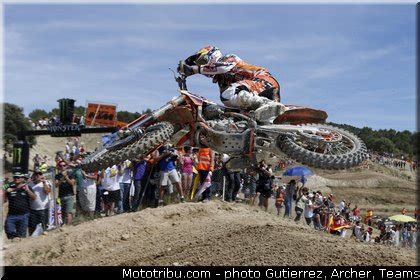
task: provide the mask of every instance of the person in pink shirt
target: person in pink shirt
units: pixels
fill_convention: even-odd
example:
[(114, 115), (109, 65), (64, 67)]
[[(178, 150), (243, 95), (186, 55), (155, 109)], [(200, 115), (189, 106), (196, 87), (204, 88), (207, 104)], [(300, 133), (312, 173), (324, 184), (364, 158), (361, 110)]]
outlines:
[(193, 177), (193, 167), (195, 163), (195, 157), (192, 153), (191, 151), (191, 147), (185, 145), (184, 149), (184, 153), (180, 160), (181, 164), (182, 186), (184, 192), (187, 196), (188, 197), (192, 187)]

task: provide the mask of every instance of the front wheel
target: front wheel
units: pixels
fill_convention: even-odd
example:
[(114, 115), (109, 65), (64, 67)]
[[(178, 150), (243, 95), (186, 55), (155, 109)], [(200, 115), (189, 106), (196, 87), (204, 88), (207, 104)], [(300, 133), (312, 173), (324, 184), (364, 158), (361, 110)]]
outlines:
[(113, 165), (120, 164), (126, 160), (130, 160), (144, 156), (149, 154), (158, 147), (170, 139), (174, 132), (174, 128), (172, 124), (168, 122), (161, 122), (151, 126), (146, 129), (146, 132), (140, 139), (133, 143), (118, 150), (112, 151), (107, 151), (100, 155), (96, 156), (94, 160), (87, 160), (82, 163), (82, 168), (87, 171), (94, 171), (104, 169)]
[(353, 134), (343, 129), (328, 125), (322, 124), (305, 124), (300, 126), (304, 132), (305, 128), (311, 130), (316, 129), (317, 133), (314, 135), (297, 134), (280, 136), (278, 140), (277, 145), (282, 151), (290, 157), (304, 164), (323, 169), (344, 169), (359, 165), (367, 158), (367, 150), (365, 145), (362, 140)]

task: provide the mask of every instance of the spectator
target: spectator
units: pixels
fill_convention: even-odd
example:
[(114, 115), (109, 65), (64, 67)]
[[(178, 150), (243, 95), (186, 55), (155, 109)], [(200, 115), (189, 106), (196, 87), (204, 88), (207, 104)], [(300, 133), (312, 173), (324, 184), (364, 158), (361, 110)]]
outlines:
[[(75, 205), (76, 203), (75, 215), (78, 216), (82, 210), (81, 209), (80, 200), (80, 196), (79, 194), (83, 188), (83, 177), (81, 165), (81, 161), (79, 160), (77, 161), (76, 162), (75, 167), (73, 170), (73, 175), (75, 179), (76, 184), (76, 188)], [(69, 163), (72, 165), (73, 165), (73, 163)]]
[[(199, 176), (200, 189), (201, 188), (202, 188), (205, 182), (210, 171), (213, 170), (214, 166), (214, 152), (209, 148), (200, 148), (198, 152), (197, 165), (197, 169)], [(210, 187), (206, 188), (202, 194), (201, 201), (206, 202), (210, 200), (210, 198), (211, 190)]]
[(326, 207), (330, 210), (334, 209), (335, 207), (333, 200), (334, 196), (333, 198), (333, 194), (329, 194), (327, 198), (324, 203)]
[(102, 173), (101, 183), (104, 190), (103, 195), (105, 213), (106, 217), (114, 214), (114, 209), (117, 204), (120, 200), (121, 197), (120, 192), (119, 177), (118, 173), (118, 169), (116, 165), (115, 165), (110, 168), (105, 169)]
[(194, 163), (196, 160), (194, 156), (191, 152), (191, 147), (185, 145), (184, 150), (184, 155), (182, 155), (181, 160), (180, 158), (181, 164), (182, 186), (184, 194), (188, 197), (191, 191), (193, 180), (192, 182), (193, 176), (193, 167)]
[(55, 177), (55, 182), (56, 188), (57, 186), (59, 190), (58, 197), (60, 198), (62, 210), (63, 220), (65, 224), (69, 225), (72, 223), (74, 212), (74, 197), (75, 193), (74, 189), (76, 185), (76, 181), (73, 173), (71, 169), (69, 169), (65, 162), (60, 162), (59, 167), (58, 173)]
[(215, 162), (215, 166), (214, 171), (211, 178), (212, 182), (212, 190), (216, 197), (221, 196), (222, 194), (223, 189), (224, 171), (223, 154), (218, 154), (216, 157)]
[(285, 193), (285, 186), (279, 186), (276, 191), (276, 200), (275, 205), (277, 210), (277, 214), (279, 217), (280, 213), (282, 207), (283, 208), (284, 199)]
[(338, 210), (341, 214), (342, 213), (346, 205), (346, 202), (343, 198), (338, 205)]
[(285, 198), (285, 210), (284, 217), (292, 218), (291, 217), (291, 213), (293, 197), (294, 194), (296, 189), (296, 182), (295, 180), (291, 180), (287, 185), (286, 187)]
[(42, 158), (41, 158), (39, 154), (36, 154), (33, 159), (33, 168), (34, 170), (38, 170), (41, 163)]
[(142, 156), (139, 160), (134, 161), (133, 168), (133, 179), (132, 177), (134, 188), (134, 195), (132, 200), (131, 209), (132, 212), (138, 211), (139, 208), (141, 203), (142, 198), (145, 194), (145, 193), (147, 181), (143, 179), (147, 177), (146, 169), (147, 171), (147, 165), (148, 165), (146, 160), (150, 160), (150, 157), (143, 158)]
[(177, 171), (175, 167), (175, 162), (178, 156), (175, 150), (171, 149), (168, 145), (163, 145), (159, 150), (159, 156), (158, 161), (160, 172), (159, 176), (160, 176), (159, 184), (160, 188), (160, 194), (158, 202), (159, 206), (163, 206), (163, 197), (165, 192), (168, 188), (170, 182), (175, 185), (179, 193), (181, 202), (185, 202), (185, 199), (183, 193), (180, 179)]
[(20, 237), (23, 238), (27, 236), (28, 225), (30, 212), (30, 201), (36, 199), (36, 196), (26, 182), (27, 176), (21, 173), (13, 173), (13, 181), (6, 190), (6, 195), (2, 198), (4, 199), (4, 203), (8, 202), (8, 211), (5, 223), (5, 231), (8, 239), (12, 239), (16, 237)]
[(370, 227), (371, 225), (371, 221), (373, 217), (373, 210), (370, 208), (369, 207), (366, 211), (365, 217), (364, 219), (364, 223), (369, 225)]
[(260, 201), (259, 206), (264, 207), (265, 211), (269, 210), (268, 209), (268, 201), (271, 196), (272, 188), (272, 180), (271, 178), (272, 174), (272, 170), (269, 165), (266, 164), (265, 160), (261, 160), (256, 170), (257, 170), (259, 177), (257, 184), (256, 193), (260, 195)]
[(81, 126), (85, 126), (85, 117), (83, 115), (80, 117), (79, 124)]
[(46, 158), (45, 158), (41, 160), (41, 163), (39, 167), (39, 171), (43, 172), (41, 173), (46, 173), (48, 170), (48, 166)]
[(352, 213), (353, 217), (357, 217), (356, 219), (360, 218), (360, 210), (356, 204), (352, 211)]
[(36, 199), (30, 201), (29, 231), (29, 236), (35, 231), (38, 224), (42, 224), (41, 225), (44, 231), (47, 229), (48, 221), (49, 209), (51, 186), (50, 182), (46, 180), (42, 172), (37, 170), (33, 175), (33, 181), (29, 183), (29, 185), (33, 191), (36, 196)]
[(308, 199), (309, 191), (307, 187), (303, 187), (301, 188), (300, 188), (297, 194), (296, 202), (295, 207), (296, 216), (294, 220), (294, 221), (299, 222), (304, 211), (306, 212), (306, 202)]
[(239, 171), (233, 171), (229, 170), (226, 166), (226, 175), (227, 173), (226, 179), (227, 177), (225, 196), (226, 196), (225, 200), (228, 202), (236, 201), (236, 196), (239, 191), (241, 183), (240, 180), (240, 175)]
[(130, 189), (132, 181), (132, 170), (131, 165), (132, 163), (128, 160), (126, 160), (123, 164), (118, 166), (119, 174), (121, 175), (120, 178), (120, 192), (121, 192), (120, 196), (121, 198), (118, 204), (118, 213), (122, 213), (130, 211), (130, 200), (129, 202), (130, 194)]
[(80, 202), (80, 206), (83, 213), (92, 219), (94, 217), (95, 207), (96, 209), (97, 187), (96, 182), (98, 175), (96, 172), (88, 173), (82, 170), (82, 186), (78, 194), (78, 199)]
[(360, 221), (356, 221), (355, 225), (353, 229), (353, 236), (355, 236), (356, 240), (361, 241), (363, 241), (363, 234), (362, 229), (360, 223)]
[(66, 155), (67, 153), (68, 155), (71, 151), (71, 147), (70, 144), (72, 143), (68, 142), (67, 142), (65, 146)]
[(314, 210), (316, 206), (315, 206), (313, 201), (314, 199), (314, 195), (311, 193), (309, 193), (305, 202), (304, 216), (306, 221), (307, 225), (309, 225), (312, 223), (314, 214), (313, 211)]
[(346, 203), (342, 211), (340, 212), (345, 216), (343, 217), (347, 220), (350, 220), (350, 207), (351, 203), (349, 202), (347, 203)]
[(371, 242), (372, 238), (372, 234), (373, 230), (370, 226), (367, 231), (364, 233), (363, 237), (363, 241), (366, 242)]
[(244, 173), (243, 176), (244, 194), (246, 199), (249, 200), (253, 198), (256, 194), (257, 176), (257, 174), (253, 168), (247, 168)]

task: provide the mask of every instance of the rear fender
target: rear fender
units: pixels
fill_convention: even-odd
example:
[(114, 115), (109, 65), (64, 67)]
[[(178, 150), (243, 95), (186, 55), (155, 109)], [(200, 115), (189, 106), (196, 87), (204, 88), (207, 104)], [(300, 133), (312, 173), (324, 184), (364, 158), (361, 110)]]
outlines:
[(321, 110), (314, 109), (306, 107), (291, 105), (285, 105), (286, 109), (284, 113), (276, 118), (273, 123), (276, 124), (291, 124), (295, 125), (307, 123), (325, 123), (326, 119), (327, 119), (328, 115), (325, 111)]

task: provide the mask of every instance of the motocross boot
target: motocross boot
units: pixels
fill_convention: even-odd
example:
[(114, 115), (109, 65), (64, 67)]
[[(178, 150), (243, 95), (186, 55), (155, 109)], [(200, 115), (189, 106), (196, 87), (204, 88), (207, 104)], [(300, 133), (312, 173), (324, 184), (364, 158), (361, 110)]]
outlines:
[(258, 121), (264, 123), (269, 123), (273, 121), (278, 115), (283, 114), (285, 110), (285, 106), (283, 104), (267, 99), (267, 98), (256, 95), (242, 89), (237, 95), (237, 99), (239, 104), (241, 108), (248, 110), (254, 110), (249, 113), (253, 117)]

